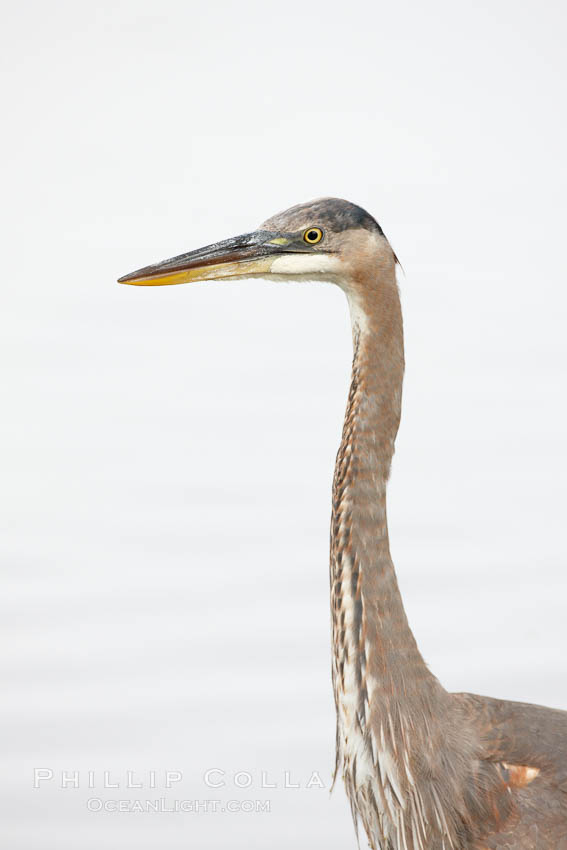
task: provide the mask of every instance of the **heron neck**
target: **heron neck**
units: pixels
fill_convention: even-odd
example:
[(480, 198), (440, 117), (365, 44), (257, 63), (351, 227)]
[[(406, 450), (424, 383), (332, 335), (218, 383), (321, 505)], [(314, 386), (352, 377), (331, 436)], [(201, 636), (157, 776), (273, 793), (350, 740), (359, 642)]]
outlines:
[(331, 546), (331, 585), (334, 655), (334, 676), (339, 725), (339, 762), (348, 747), (349, 732), (357, 724), (364, 729), (389, 729), (393, 735), (402, 736), (403, 717), (425, 717), (431, 712), (432, 694), (442, 692), (441, 687), (425, 665), (408, 624), (390, 554), (386, 507), (386, 489), (400, 417), (404, 363), (402, 318), (394, 268), (389, 277), (378, 281), (362, 296), (349, 294), (352, 323), (354, 354), (351, 383), (341, 445), (338, 453), (334, 478)]
[[(342, 439), (334, 477), (331, 546), (331, 599), (333, 638), (333, 680), (337, 712), (337, 772), (341, 767), (355, 822), (362, 822), (372, 847), (389, 847), (393, 850), (421, 850), (425, 847), (470, 847), (463, 825), (471, 822), (471, 811), (482, 811), (482, 824), (492, 818), (490, 788), (502, 789), (501, 779), (487, 769), (471, 793), (470, 766), (475, 757), (473, 734), (462, 734), (467, 721), (423, 661), (407, 621), (389, 549), (386, 509), (386, 488), (400, 416), (404, 361), (401, 311), (393, 266), (391, 274), (365, 289), (364, 297), (350, 295), (354, 350), (352, 377)], [(440, 796), (438, 789), (452, 787), (453, 797)]]

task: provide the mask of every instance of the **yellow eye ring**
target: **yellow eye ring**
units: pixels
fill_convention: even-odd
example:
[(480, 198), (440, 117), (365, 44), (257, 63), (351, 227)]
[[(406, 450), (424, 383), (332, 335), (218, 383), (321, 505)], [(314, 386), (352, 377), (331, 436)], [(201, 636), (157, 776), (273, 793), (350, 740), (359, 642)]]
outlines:
[(308, 244), (312, 245), (316, 244), (322, 240), (323, 236), (323, 232), (320, 228), (316, 227), (311, 227), (304, 231), (303, 236), (303, 240)]

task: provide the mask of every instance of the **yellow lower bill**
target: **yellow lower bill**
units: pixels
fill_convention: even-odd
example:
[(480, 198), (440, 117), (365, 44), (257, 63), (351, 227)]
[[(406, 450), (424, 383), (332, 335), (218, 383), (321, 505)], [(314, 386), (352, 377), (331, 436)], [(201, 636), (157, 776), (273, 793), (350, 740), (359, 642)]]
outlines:
[(239, 276), (258, 275), (269, 273), (274, 257), (266, 257), (256, 260), (216, 264), (177, 271), (172, 273), (132, 279), (122, 282), (130, 285), (145, 286), (155, 286), (181, 284), (196, 281), (215, 280)]

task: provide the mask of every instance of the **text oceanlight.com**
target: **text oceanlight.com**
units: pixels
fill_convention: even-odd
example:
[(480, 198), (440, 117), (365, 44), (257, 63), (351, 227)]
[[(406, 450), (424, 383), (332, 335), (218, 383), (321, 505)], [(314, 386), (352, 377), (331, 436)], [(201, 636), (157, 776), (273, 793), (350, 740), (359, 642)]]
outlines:
[(269, 813), (271, 809), (271, 800), (222, 800), (187, 799), (171, 800), (163, 798), (155, 799), (137, 799), (133, 800), (123, 799), (103, 799), (94, 797), (87, 800), (86, 806), (89, 812), (122, 813), (181, 813), (202, 814)]

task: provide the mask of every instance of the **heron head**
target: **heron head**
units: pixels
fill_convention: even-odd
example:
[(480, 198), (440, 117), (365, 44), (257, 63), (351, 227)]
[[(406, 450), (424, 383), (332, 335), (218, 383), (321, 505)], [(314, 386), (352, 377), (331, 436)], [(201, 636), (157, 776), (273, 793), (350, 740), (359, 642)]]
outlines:
[(349, 289), (364, 278), (358, 273), (369, 264), (395, 264), (395, 257), (378, 223), (363, 209), (347, 201), (331, 198), (324, 198), (293, 207), (268, 219), (257, 230), (207, 246), (137, 270), (119, 279), (120, 283), (139, 285), (164, 285), (200, 281), (257, 277), (278, 280), (328, 280)]

